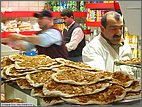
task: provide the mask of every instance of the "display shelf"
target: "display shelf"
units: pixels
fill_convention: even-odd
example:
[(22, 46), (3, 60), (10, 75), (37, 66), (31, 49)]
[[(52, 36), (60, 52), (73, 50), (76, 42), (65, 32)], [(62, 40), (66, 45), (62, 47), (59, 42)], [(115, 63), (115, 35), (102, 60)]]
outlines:
[(114, 6), (116, 10), (120, 10), (120, 7), (118, 2), (114, 1)]
[(87, 29), (89, 30), (84, 30), (84, 33), (87, 34), (91, 34), (91, 29)]
[(86, 3), (86, 9), (114, 9), (114, 3)]
[(119, 4), (118, 2), (113, 2), (115, 3), (86, 3), (86, 9), (120, 9)]
[[(19, 33), (19, 34), (28, 35), (32, 35), (36, 33), (38, 31), (22, 31), (20, 32)], [(8, 34), (13, 33), (18, 33), (16, 32), (1, 32), (1, 38), (7, 38), (11, 35)]]
[[(86, 9), (104, 9), (109, 10), (107, 9), (112, 9), (115, 10), (113, 9), (118, 10), (120, 9), (119, 4), (118, 2), (114, 1), (114, 3), (86, 3)], [(95, 27), (100, 27), (101, 23), (102, 22), (96, 22), (86, 21), (85, 24), (86, 22), (86, 26)]]
[[(41, 11), (13, 11), (11, 12), (1, 12), (1, 17), (34, 17), (34, 13), (38, 13)], [(87, 17), (87, 13), (85, 12), (73, 12), (75, 18), (76, 17)], [(61, 17), (61, 14), (60, 16), (61, 12), (55, 12), (51, 11), (51, 12), (54, 18), (55, 17)]]
[(85, 22), (86, 26), (95, 27), (100, 27), (101, 23), (102, 22), (91, 22), (87, 21)]
[[(32, 35), (36, 33), (38, 31), (22, 31), (20, 32), (19, 33), (19, 34), (28, 35)], [(16, 32), (1, 32), (1, 38), (7, 38), (11, 35), (8, 34), (13, 33), (18, 33)], [(91, 30), (90, 29), (88, 30), (84, 30), (85, 35), (86, 34), (90, 34)]]

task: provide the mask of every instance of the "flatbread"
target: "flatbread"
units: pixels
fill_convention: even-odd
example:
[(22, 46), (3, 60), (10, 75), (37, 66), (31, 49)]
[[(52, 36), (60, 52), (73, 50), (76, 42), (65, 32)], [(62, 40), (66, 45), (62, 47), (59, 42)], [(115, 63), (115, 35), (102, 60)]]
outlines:
[(134, 80), (132, 84), (128, 87), (125, 88), (126, 92), (136, 92), (141, 90), (141, 84), (140, 80)]
[(18, 62), (16, 61), (20, 62), (25, 61), (29, 61), (35, 58), (40, 58), (38, 57), (46, 58), (50, 58), (51, 59), (49, 56), (43, 55), (30, 56), (18, 54), (13, 54), (15, 55), (9, 55), (9, 59), (10, 59), (15, 62)]
[(61, 97), (63, 100), (69, 103), (78, 104), (84, 105), (89, 104), (99, 104), (104, 105), (102, 104), (107, 104), (117, 101), (121, 100), (125, 97), (126, 93), (125, 89), (122, 87), (117, 85), (113, 85), (104, 90), (100, 92), (90, 95), (77, 96), (73, 97), (68, 97), (70, 98), (65, 97)]
[(120, 85), (124, 87), (128, 87), (133, 83), (134, 79), (134, 78), (129, 75), (129, 74), (119, 71), (115, 71), (117, 72), (113, 72), (112, 76), (112, 80), (108, 82)]
[(39, 72), (38, 70), (35, 70), (23, 72), (17, 72), (16, 68), (15, 68), (14, 64), (11, 64), (6, 70), (6, 72), (5, 70), (6, 75), (13, 76), (20, 76), (32, 73)]
[(1, 99), (1, 103), (27, 103), (27, 102), (19, 98), (13, 98), (15, 99), (2, 100)]
[(131, 58), (133, 59), (121, 60), (115, 61), (121, 64), (132, 64), (141, 65), (141, 58)]
[(44, 88), (42, 87), (33, 87), (31, 91), (31, 96), (46, 97), (48, 96), (45, 96), (42, 89)]
[(57, 63), (54, 59), (47, 58), (41, 57), (35, 57), (31, 60), (27, 61), (26, 60), (22, 62), (15, 62), (15, 68), (18, 69), (26, 69), (35, 68), (43, 66), (47, 66)]
[(71, 69), (75, 69), (77, 68), (72, 68), (68, 66), (63, 65), (55, 68), (52, 68), (52, 70), (57, 72), (62, 71), (67, 71)]
[(124, 98), (125, 100), (132, 99), (137, 99), (141, 98), (141, 89), (140, 91), (134, 92), (127, 92), (125, 97)]
[(52, 74), (57, 72), (53, 71), (49, 70), (50, 71), (43, 71), (32, 74), (27, 74), (26, 77), (27, 81), (29, 82), (31, 86), (36, 87), (40, 87), (44, 85), (44, 83), (50, 79)]
[(42, 97), (38, 99), (40, 100), (40, 105), (43, 106), (53, 105), (65, 102), (59, 97)]
[(21, 89), (32, 89), (32, 87), (28, 81), (27, 82), (26, 78), (22, 79), (17, 79), (16, 81), (18, 85)]
[(44, 95), (55, 97), (57, 96), (64, 97), (70, 97), (82, 95), (92, 94), (97, 93), (105, 89), (110, 86), (111, 86), (111, 84), (102, 82), (99, 82), (95, 84), (87, 85), (83, 85), (81, 86), (68, 84), (58, 83), (51, 79), (49, 80), (51, 81), (46, 82), (43, 87), (43, 91)]
[(52, 79), (54, 79), (54, 81), (62, 83), (66, 83), (70, 84), (81, 85), (93, 84), (97, 82), (109, 79), (111, 79), (111, 76), (106, 75), (105, 76), (103, 72), (91, 72), (82, 70), (74, 69), (71, 68), (65, 71), (60, 71), (52, 75)]
[(48, 66), (44, 66), (38, 67), (35, 69), (42, 70), (50, 70), (56, 68), (57, 68), (64, 65), (65, 64), (56, 63)]
[(25, 60), (26, 59), (28, 59), (32, 57), (30, 56), (18, 54), (13, 54), (15, 55), (10, 55), (8, 56), (10, 60), (14, 61), (15, 62), (16, 61), (21, 62)]
[(2, 69), (7, 66), (13, 64), (14, 64), (14, 62), (10, 60), (8, 56), (5, 56), (1, 58), (1, 69)]
[(65, 64), (67, 66), (76, 68), (86, 70), (91, 70), (96, 71), (94, 70), (98, 71), (97, 70), (93, 68), (88, 65), (83, 64), (85, 63), (80, 62), (76, 62), (68, 60), (61, 58), (55, 58), (56, 61), (60, 63)]
[(16, 80), (21, 78), (25, 78), (26, 77), (22, 75), (18, 76), (10, 76), (6, 74), (6, 70), (12, 65), (10, 65), (5, 67), (4, 68), (1, 72), (1, 77), (4, 79), (6, 79), (5, 82)]

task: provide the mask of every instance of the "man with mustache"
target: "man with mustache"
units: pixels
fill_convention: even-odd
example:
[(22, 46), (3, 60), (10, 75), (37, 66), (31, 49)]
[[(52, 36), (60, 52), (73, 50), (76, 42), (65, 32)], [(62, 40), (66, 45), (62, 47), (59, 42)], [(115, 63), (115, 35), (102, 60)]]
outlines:
[(77, 24), (74, 20), (73, 13), (73, 11), (69, 9), (64, 9), (61, 13), (62, 18), (63, 22), (65, 25), (66, 26), (64, 30), (63, 29), (63, 34), (65, 38), (67, 50), (68, 50), (69, 60), (77, 62), (82, 62), (82, 50), (85, 45), (85, 38), (84, 31), (81, 25)]
[(118, 71), (125, 71), (133, 75), (133, 73), (129, 68), (128, 66), (126, 69), (126, 66), (118, 66), (114, 68), (114, 61), (117, 60), (123, 60), (130, 59), (132, 58), (132, 54), (130, 46), (126, 43), (124, 41), (122, 37), (123, 32), (123, 28), (124, 24), (123, 23), (123, 19), (120, 14), (114, 11), (109, 11), (111, 12), (108, 12), (102, 17), (100, 29), (101, 29), (101, 33), (97, 36), (92, 39), (83, 49), (82, 55), (84, 63), (91, 66), (92, 67), (102, 69), (100, 70), (111, 71), (115, 70)]

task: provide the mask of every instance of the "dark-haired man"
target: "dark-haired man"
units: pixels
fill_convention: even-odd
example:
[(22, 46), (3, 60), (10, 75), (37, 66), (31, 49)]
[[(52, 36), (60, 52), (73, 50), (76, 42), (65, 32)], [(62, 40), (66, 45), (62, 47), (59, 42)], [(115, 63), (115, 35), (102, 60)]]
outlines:
[(63, 31), (63, 34), (65, 38), (67, 50), (68, 50), (69, 60), (77, 62), (82, 62), (82, 50), (85, 45), (85, 38), (84, 31), (81, 25), (77, 24), (74, 20), (73, 11), (69, 9), (65, 9), (61, 12), (62, 20), (63, 18), (63, 23), (64, 23), (66, 27), (65, 28)]
[(24, 50), (25, 51), (29, 50), (33, 48), (36, 48), (38, 50), (38, 54), (44, 54), (50, 56), (52, 58), (63, 58), (68, 59), (68, 54), (67, 50), (65, 46), (65, 42), (61, 32), (60, 31), (60, 30), (53, 25), (53, 21), (51, 12), (47, 10), (44, 10), (39, 13), (35, 13), (34, 16), (39, 19), (38, 20), (39, 27), (41, 28), (41, 31), (37, 32), (36, 35), (30, 36), (24, 35), (13, 33), (10, 34), (10, 39), (15, 40), (22, 40), (26, 42), (22, 43), (21, 44), (19, 47), (20, 50)]
[(124, 41), (122, 37), (123, 31), (123, 20), (120, 14), (114, 11), (109, 11), (111, 12), (107, 12), (102, 18), (101, 23), (100, 29), (101, 27), (101, 34), (93, 38), (93, 40), (84, 47), (83, 50), (82, 55), (83, 53), (83, 62), (86, 64), (92, 66), (90, 67), (98, 68), (105, 71), (114, 71), (112, 70), (120, 71), (124, 71), (128, 73), (133, 74), (133, 73), (129, 67), (123, 66), (119, 66), (114, 68), (114, 61), (117, 60), (122, 60), (131, 59), (132, 57), (131, 49), (129, 45), (126, 43)]

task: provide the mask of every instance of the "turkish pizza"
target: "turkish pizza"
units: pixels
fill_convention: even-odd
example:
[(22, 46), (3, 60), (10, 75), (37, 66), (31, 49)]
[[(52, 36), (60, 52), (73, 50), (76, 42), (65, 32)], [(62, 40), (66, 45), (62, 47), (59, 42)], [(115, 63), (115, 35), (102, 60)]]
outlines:
[(2, 69), (7, 66), (13, 64), (14, 64), (14, 62), (10, 60), (8, 56), (5, 56), (1, 58), (1, 69)]
[(26, 78), (22, 78), (24, 79), (17, 79), (16, 81), (18, 85), (21, 89), (32, 89), (32, 87), (28, 81), (27, 82)]
[(31, 86), (35, 87), (39, 87), (44, 85), (44, 83), (50, 79), (52, 74), (57, 72), (50, 70), (48, 71), (43, 71), (31, 74), (27, 74), (26, 77), (27, 81), (29, 82)]
[(55, 58), (56, 61), (60, 63), (65, 64), (67, 66), (76, 68), (80, 69), (89, 70), (94, 70), (95, 71), (95, 69), (93, 69), (93, 68), (89, 66), (84, 64), (85, 63), (80, 62), (76, 62), (68, 60), (61, 58)]
[(4, 67), (2, 71), (1, 72), (1, 76), (4, 80), (5, 78), (5, 83), (7, 81), (11, 81), (22, 78), (25, 78), (25, 76), (21, 75), (17, 76), (13, 76), (7, 75), (6, 70), (7, 72), (7, 70), (11, 65)]
[(140, 80), (134, 80), (132, 84), (128, 87), (125, 88), (126, 92), (136, 92), (141, 90), (141, 85)]
[(41, 59), (46, 58), (52, 59), (48, 56), (44, 55), (42, 55), (30, 56), (18, 54), (13, 54), (15, 55), (9, 55), (9, 59), (11, 59), (11, 60), (16, 62), (16, 61), (20, 62), (25, 61), (29, 61), (34, 59), (43, 58)]
[(65, 71), (60, 71), (52, 75), (52, 80), (53, 78), (56, 82), (65, 83), (78, 85), (82, 85), (93, 84), (97, 82), (109, 79), (111, 79), (111, 74), (110, 76), (106, 75), (105, 76), (103, 72), (91, 72), (77, 69), (73, 69), (71, 68)]
[(131, 58), (133, 59), (121, 60), (115, 61), (122, 64), (132, 64), (141, 65), (141, 58)]
[(54, 80), (50, 79), (50, 81), (46, 82), (43, 87), (43, 91), (44, 95), (56, 97), (56, 96), (65, 97), (70, 97), (82, 95), (93, 94), (101, 91), (105, 89), (110, 86), (111, 86), (111, 84), (103, 82), (99, 82), (95, 84), (87, 85), (75, 85), (60, 83), (55, 82)]
[(125, 97), (126, 93), (125, 89), (121, 86), (115, 85), (111, 85), (113, 86), (110, 86), (106, 89), (100, 92), (93, 94), (89, 95), (85, 95), (72, 97), (61, 97), (63, 100), (69, 103), (78, 104), (84, 105), (89, 104), (99, 104), (104, 105), (102, 104), (107, 104), (117, 101), (121, 100)]
[(132, 99), (137, 99), (141, 98), (141, 89), (140, 91), (134, 92), (127, 92), (125, 97), (124, 98), (125, 100)]
[(59, 68), (59, 67), (64, 65), (59, 63), (58, 63), (54, 63), (54, 64), (47, 66), (43, 66), (35, 68), (38, 70), (50, 70), (55, 68)]
[(123, 86), (124, 87), (128, 87), (133, 83), (134, 79), (128, 74), (120, 71), (115, 71), (117, 72), (113, 72), (112, 76), (112, 80), (108, 81), (111, 83), (117, 84)]
[(29, 60), (25, 60), (21, 62), (15, 62), (15, 68), (18, 69), (28, 69), (35, 68), (43, 66), (47, 66), (57, 63), (55, 60), (47, 57), (34, 57), (32, 58), (27, 59)]
[(43, 106), (53, 105), (65, 102), (59, 97), (42, 97), (38, 99), (40, 100), (40, 105)]
[(31, 96), (46, 97), (48, 96), (45, 96), (42, 89), (44, 87), (33, 87), (31, 91)]
[(15, 55), (10, 55), (8, 56), (10, 60), (11, 60), (15, 62), (16, 61), (21, 62), (25, 60), (25, 59), (29, 59), (33, 57), (25, 55), (17, 54), (13, 54)]
[(13, 98), (15, 99), (2, 100), (1, 99), (1, 103), (27, 103), (27, 102), (19, 98)]
[(32, 70), (24, 72), (17, 72), (16, 68), (15, 68), (14, 64), (12, 64), (6, 69), (5, 73), (10, 76), (17, 76), (24, 75), (36, 72), (39, 72), (36, 70)]

